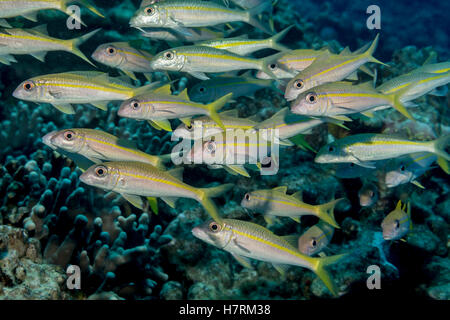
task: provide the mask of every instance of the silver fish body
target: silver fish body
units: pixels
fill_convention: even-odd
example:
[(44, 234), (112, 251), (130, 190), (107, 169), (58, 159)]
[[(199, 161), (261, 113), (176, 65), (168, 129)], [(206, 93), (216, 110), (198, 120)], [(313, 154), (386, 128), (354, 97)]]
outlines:
[(436, 162), (437, 158), (436, 156), (430, 153), (418, 153), (395, 159), (389, 162), (386, 168), (385, 181), (387, 187), (392, 188), (402, 184), (411, 183), (415, 183), (417, 178), (424, 174), (426, 171), (430, 170), (433, 163)]
[(445, 152), (445, 148), (449, 144), (450, 136), (445, 136), (433, 141), (413, 141), (401, 138), (397, 138), (389, 135), (365, 133), (366, 134), (358, 134), (350, 136), (337, 140), (330, 144), (321, 148), (316, 157), (315, 162), (322, 163), (333, 163), (352, 162), (359, 165), (364, 165), (365, 162), (395, 158), (412, 153), (423, 152), (429, 152), (434, 153), (449, 162), (450, 156)]

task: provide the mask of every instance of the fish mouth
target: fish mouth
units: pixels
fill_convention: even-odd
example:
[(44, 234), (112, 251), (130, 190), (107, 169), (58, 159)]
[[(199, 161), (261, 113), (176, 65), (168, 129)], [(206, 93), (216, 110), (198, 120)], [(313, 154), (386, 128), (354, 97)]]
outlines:
[(52, 140), (54, 137), (54, 135), (59, 131), (53, 131), (49, 133), (48, 133), (42, 137), (42, 142), (46, 145), (54, 150), (55, 150), (58, 148), (52, 144)]
[(202, 229), (198, 227), (194, 227), (191, 231), (191, 232), (193, 235), (195, 237), (199, 239), (203, 239), (203, 238), (205, 234), (202, 230)]

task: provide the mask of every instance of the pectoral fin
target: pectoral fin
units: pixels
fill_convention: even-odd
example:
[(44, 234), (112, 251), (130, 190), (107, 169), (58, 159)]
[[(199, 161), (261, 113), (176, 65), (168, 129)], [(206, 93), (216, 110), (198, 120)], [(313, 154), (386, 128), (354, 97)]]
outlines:
[(170, 124), (169, 120), (165, 119), (160, 119), (162, 120), (151, 120), (156, 126), (162, 129), (167, 131), (172, 132), (171, 124)]
[(47, 53), (48, 52), (37, 52), (33, 53), (30, 53), (31, 57), (32, 56), (38, 60), (42, 62), (45, 62), (45, 57)]
[(69, 114), (75, 114), (75, 111), (71, 104), (52, 104), (55, 108), (64, 113)]
[(140, 196), (123, 193), (120, 194), (129, 202), (134, 206), (139, 209), (144, 210), (144, 202)]
[(246, 177), (250, 178), (250, 176), (246, 169), (245, 169), (243, 165), (227, 165), (226, 168), (227, 166), (230, 170), (235, 172)]
[(288, 265), (278, 264), (272, 263), (274, 264), (272, 264), (275, 269), (284, 277), (285, 276), (287, 271), (289, 267)]
[(93, 102), (89, 103), (91, 104), (97, 108), (103, 110), (103, 111), (107, 111), (108, 109), (107, 104), (108, 106), (108, 101), (104, 101), (106, 102)]
[(31, 12), (26, 14), (22, 14), (21, 16), (33, 22), (37, 22), (38, 21), (37, 19), (37, 15), (38, 11), (34, 11), (36, 12)]
[(8, 28), (12, 28), (12, 26), (4, 19), (0, 19), (0, 27)]
[(231, 241), (235, 242), (233, 243), (242, 250), (248, 253), (251, 253), (251, 251), (240, 244), (236, 238), (235, 238)]
[(250, 261), (251, 260), (246, 257), (244, 257), (240, 255), (233, 253), (232, 254), (232, 255), (243, 267), (251, 269), (254, 269)]
[(426, 189), (421, 183), (416, 180), (412, 181), (411, 182), (411, 183), (422, 189)]
[(172, 208), (175, 208), (176, 206), (175, 204), (177, 199), (179, 198), (175, 197), (161, 197), (161, 201), (162, 200)]
[(202, 80), (207, 80), (211, 79), (204, 73), (202, 72), (198, 72), (190, 71), (192, 72), (187, 72), (194, 77), (199, 79)]

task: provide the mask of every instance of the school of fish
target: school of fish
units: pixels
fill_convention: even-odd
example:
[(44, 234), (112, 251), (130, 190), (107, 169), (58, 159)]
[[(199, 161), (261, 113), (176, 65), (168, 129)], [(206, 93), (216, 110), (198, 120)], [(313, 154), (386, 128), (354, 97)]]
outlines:
[[(12, 96), (25, 101), (50, 104), (63, 113), (75, 114), (74, 104), (89, 104), (105, 112), (110, 102), (120, 102), (118, 116), (146, 122), (157, 130), (165, 130), (194, 144), (182, 158), (189, 161), (199, 158), (213, 169), (222, 168), (231, 174), (251, 177), (248, 168), (261, 169), (262, 160), (250, 153), (253, 147), (278, 145), (282, 152), (289, 152), (288, 146), (312, 150), (302, 137), (323, 123), (344, 128), (355, 117), (374, 117), (374, 113), (392, 107), (409, 119), (414, 119), (413, 100), (428, 94), (442, 95), (441, 89), (450, 82), (450, 62), (438, 62), (432, 57), (421, 67), (376, 86), (375, 81), (359, 80), (376, 76), (375, 69), (380, 66), (390, 67), (374, 57), (380, 36), (374, 34), (372, 42), (353, 52), (348, 47), (339, 52), (332, 52), (330, 48), (312, 49), (291, 48), (287, 40), (281, 43), (294, 29), (294, 25), (276, 30), (271, 15), (274, 6), (270, 0), (249, 1), (145, 0), (126, 26), (140, 31), (140, 38), (127, 42), (100, 43), (89, 59), (78, 47), (86, 42), (99, 38), (100, 28), (71, 39), (61, 39), (50, 36), (44, 24), (30, 29), (14, 28), (8, 19), (21, 16), (37, 23), (39, 11), (52, 9), (65, 12), (69, 3), (79, 3), (101, 19), (102, 13), (86, 0), (0, 0), (0, 63), (12, 65), (17, 62), (14, 55), (31, 55), (43, 63), (49, 51), (64, 51), (75, 55), (89, 64), (92, 71), (77, 70), (34, 76), (19, 83)], [(340, 293), (327, 267), (343, 260), (347, 253), (328, 256), (321, 253), (332, 239), (335, 229), (341, 228), (334, 217), (334, 208), (344, 199), (334, 199), (334, 193), (330, 191), (329, 202), (321, 204), (309, 204), (303, 201), (301, 189), (290, 195), (285, 185), (263, 190), (249, 190), (242, 198), (241, 206), (247, 210), (263, 215), (269, 227), (276, 219), (288, 217), (299, 223), (301, 217), (307, 215), (317, 217), (319, 221), (302, 235), (278, 236), (265, 227), (251, 222), (223, 218), (213, 198), (220, 197), (233, 188), (233, 184), (221, 184), (211, 187), (192, 186), (183, 182), (183, 165), (171, 167), (172, 154), (156, 156), (144, 153), (131, 142), (97, 129), (79, 128), (67, 128), (47, 134), (42, 140), (47, 146), (72, 159), (83, 172), (79, 179), (85, 184), (120, 194), (136, 208), (158, 212), (157, 197), (174, 208), (178, 198), (192, 199), (200, 203), (213, 219), (191, 230), (194, 237), (228, 252), (245, 267), (252, 268), (251, 259), (269, 262), (283, 275), (288, 266), (298, 266), (314, 271), (334, 296)], [(385, 183), (390, 189), (406, 182), (424, 188), (418, 179), (436, 163), (448, 174), (450, 135), (444, 135), (431, 141), (418, 141), (383, 133), (354, 133), (330, 142), (319, 150), (314, 161), (318, 164), (334, 164), (336, 176), (343, 179), (365, 176), (382, 167), (386, 170)], [(280, 91), (291, 106), (262, 121), (256, 117), (240, 118), (236, 109), (220, 111), (241, 96), (250, 97), (260, 89)], [(399, 203), (381, 224), (384, 240), (400, 240), (412, 227), (410, 204)], [(219, 138), (234, 130), (278, 131), (278, 140), (273, 140), (269, 134), (264, 141), (243, 143)], [(378, 201), (377, 187), (368, 181), (359, 192), (361, 207), (369, 207)], [(218, 154), (244, 158), (244, 163), (207, 163)], [(192, 85), (175, 95), (173, 78), (186, 76)], [(150, 40), (167, 43), (168, 48), (158, 53), (147, 51), (144, 44)], [(253, 39), (233, 27), (245, 24), (260, 32), (261, 37)], [(96, 63), (116, 70), (121, 76), (114, 76), (95, 70)], [(152, 81), (155, 71), (167, 75), (169, 81)], [(273, 52), (263, 57), (254, 54), (262, 50)], [(149, 82), (141, 87), (133, 84), (139, 79)], [(199, 137), (194, 135), (196, 126), (203, 128)], [(181, 122), (173, 131), (171, 121)]]

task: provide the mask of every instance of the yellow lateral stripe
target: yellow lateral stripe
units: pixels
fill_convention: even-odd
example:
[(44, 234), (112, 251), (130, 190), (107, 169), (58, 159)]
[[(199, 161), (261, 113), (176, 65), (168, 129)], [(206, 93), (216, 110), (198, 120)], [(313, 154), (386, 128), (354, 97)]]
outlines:
[[(427, 82), (435, 80), (440, 79), (444, 76), (441, 75), (439, 75), (437, 76), (421, 80), (417, 82), (414, 86), (414, 87), (420, 84), (427, 83)], [(411, 85), (411, 82), (408, 82), (404, 84), (394, 88), (386, 92), (386, 93), (390, 93), (398, 91), (403, 88), (407, 87), (407, 86)]]
[(145, 60), (148, 61), (149, 61), (153, 59), (151, 57), (147, 57), (141, 54), (133, 52), (122, 50), (124, 49), (119, 49), (119, 52), (121, 52), (128, 55), (132, 55)]
[[(350, 63), (360, 60), (361, 58), (362, 57), (358, 56), (356, 58), (348, 60), (334, 66), (324, 70), (316, 74), (312, 75), (308, 78), (306, 79), (308, 79), (320, 76), (324, 74), (339, 68), (340, 67), (344, 66)], [(305, 80), (304, 78), (303, 80)]]
[(359, 142), (351, 144), (351, 146), (361, 146), (380, 145), (423, 145), (423, 142), (405, 141), (368, 141), (366, 142)]
[[(58, 87), (79, 88), (86, 89), (103, 91), (108, 92), (125, 93), (124, 90), (120, 89), (116, 89), (104, 87), (98, 87), (91, 85), (82, 85), (59, 83), (35, 83), (36, 86), (49, 87), (54, 86)], [(123, 87), (124, 89), (132, 91), (132, 89), (130, 88)]]
[(158, 178), (154, 178), (137, 174), (126, 172), (119, 170), (121, 176), (122, 175), (127, 176), (135, 178), (140, 179), (157, 182), (173, 186), (196, 193), (197, 193), (195, 189), (196, 188), (187, 187), (187, 185), (171, 181)]
[(251, 196), (254, 198), (265, 201), (273, 202), (283, 204), (304, 209), (312, 209), (314, 206), (303, 203), (298, 203), (298, 204), (282, 200), (278, 200), (266, 198), (258, 196)]
[(194, 57), (208, 58), (219, 59), (228, 60), (232, 60), (244, 62), (253, 62), (256, 60), (254, 59), (249, 59), (241, 57), (232, 56), (228, 55), (211, 54), (203, 53), (181, 53), (182, 55)]
[(135, 150), (128, 148), (119, 146), (115, 144), (93, 138), (88, 137), (84, 137), (86, 140), (95, 142), (100, 144), (109, 146), (120, 150), (129, 152), (139, 156), (149, 156), (149, 158), (151, 158), (150, 155), (147, 154), (139, 150)]
[(236, 42), (232, 42), (223, 44), (212, 45), (212, 47), (219, 49), (234, 47), (238, 46), (242, 46), (260, 44), (265, 44), (264, 41), (266, 40), (262, 40), (244, 41), (239, 41), (237, 40)]
[(18, 39), (29, 40), (41, 41), (46, 42), (50, 42), (60, 44), (65, 40), (49, 38), (45, 37), (30, 36), (12, 35), (5, 33), (0, 33), (0, 38), (2, 37)]
[(328, 97), (328, 98), (339, 97), (356, 97), (363, 98), (361, 97), (374, 98), (383, 98), (384, 96), (383, 94), (379, 94), (361, 93), (326, 93), (324, 94), (318, 94), (319, 98)]
[(154, 104), (171, 104), (184, 105), (196, 108), (205, 109), (207, 110), (206, 105), (200, 105), (192, 102), (184, 101), (162, 101), (154, 100), (156, 101), (151, 100), (153, 101), (139, 102), (143, 105)]
[(216, 12), (235, 13), (239, 13), (234, 10), (223, 8), (213, 8), (194, 6), (166, 6), (163, 8), (170, 10), (191, 10), (196, 12), (201, 11), (212, 12)]
[(253, 235), (238, 230), (233, 227), (233, 228), (226, 226), (225, 225), (224, 229), (226, 230), (248, 238), (255, 241), (263, 243), (272, 247), (283, 251), (302, 259), (308, 261), (306, 262), (311, 262), (309, 257), (306, 256), (287, 247), (281, 246), (277, 244), (272, 242)]

